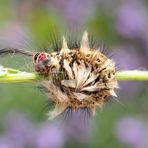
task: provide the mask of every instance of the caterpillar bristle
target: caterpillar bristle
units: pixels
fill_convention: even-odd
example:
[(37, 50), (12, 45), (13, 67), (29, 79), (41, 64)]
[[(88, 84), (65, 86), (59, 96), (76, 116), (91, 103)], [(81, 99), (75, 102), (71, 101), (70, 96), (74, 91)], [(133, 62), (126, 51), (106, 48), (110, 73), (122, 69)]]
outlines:
[(92, 113), (90, 109), (88, 108), (82, 108), (77, 110), (73, 110), (73, 108), (71, 107), (66, 108), (65, 111), (58, 117), (61, 117), (64, 121), (69, 122), (70, 121), (71, 123), (71, 120), (75, 120), (77, 118), (81, 118), (83, 124), (83, 122), (89, 123), (86, 121), (89, 120), (92, 115)]
[(70, 50), (68, 48), (67, 42), (64, 36), (63, 37), (62, 48), (60, 52), (60, 53), (63, 57), (67, 57)]
[(80, 53), (85, 54), (87, 54), (88, 53), (90, 49), (89, 47), (88, 34), (86, 30), (83, 34), (81, 43), (80, 48)]

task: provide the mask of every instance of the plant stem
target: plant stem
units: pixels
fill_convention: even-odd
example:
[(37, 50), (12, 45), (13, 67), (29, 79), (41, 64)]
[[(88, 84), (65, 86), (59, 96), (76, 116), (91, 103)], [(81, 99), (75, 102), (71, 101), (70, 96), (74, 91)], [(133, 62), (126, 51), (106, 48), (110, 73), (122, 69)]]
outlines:
[[(21, 71), (9, 68), (0, 67), (0, 83), (11, 83), (26, 82), (30, 82), (37, 81), (45, 79), (46, 78), (38, 74), (34, 73), (25, 72), (21, 72)], [(148, 71), (131, 70), (127, 71), (120, 71), (116, 72), (116, 76), (117, 80), (145, 80), (143, 81), (148, 80)], [(51, 77), (49, 74), (48, 80), (52, 78)]]
[(118, 80), (145, 80), (143, 81), (148, 80), (148, 71), (144, 71), (134, 70), (130, 70), (126, 71), (118, 71), (116, 74), (117, 81)]
[(44, 78), (42, 77), (44, 76), (40, 76), (40, 75), (34, 73), (24, 72), (14, 69), (9, 68), (5, 68), (1, 66), (0, 67), (0, 83), (13, 83), (24, 82), (28, 82), (37, 81)]
[(22, 72), (20, 73), (14, 74), (10, 74), (4, 77), (0, 77), (0, 83), (11, 83), (26, 82), (30, 82), (37, 81), (41, 79), (38, 75), (33, 73)]

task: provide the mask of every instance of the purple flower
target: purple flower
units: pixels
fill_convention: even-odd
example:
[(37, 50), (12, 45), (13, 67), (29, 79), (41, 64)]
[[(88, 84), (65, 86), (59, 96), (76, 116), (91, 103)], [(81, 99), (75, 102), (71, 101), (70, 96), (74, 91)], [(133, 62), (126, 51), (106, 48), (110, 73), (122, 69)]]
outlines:
[[(114, 53), (117, 53), (113, 56), (113, 60), (116, 61), (118, 71), (119, 70), (145, 70), (145, 67), (147, 67), (147, 63), (145, 59), (142, 55), (137, 52), (136, 53), (137, 49), (133, 48), (134, 47), (127, 45), (129, 46), (119, 47), (114, 48)], [(120, 92), (124, 95), (123, 96), (129, 95), (129, 93), (133, 94), (138, 93), (143, 89), (145, 88), (145, 84), (143, 82), (137, 81), (119, 81), (119, 85), (120, 89), (116, 91), (122, 91)]]
[(136, 37), (140, 37), (144, 34), (147, 29), (147, 13), (146, 9), (144, 5), (141, 1), (137, 0), (126, 0), (119, 8), (117, 12), (117, 19), (116, 17), (117, 25), (117, 29), (120, 34), (125, 37), (130, 38)]
[(146, 139), (148, 135), (148, 127), (147, 123), (146, 123), (142, 120), (139, 118), (125, 117), (118, 121), (115, 127), (115, 132), (116, 136), (120, 142), (127, 145), (131, 148), (147, 148), (148, 146), (148, 141)]
[(76, 0), (70, 0), (68, 1), (67, 1), (65, 12), (68, 22), (69, 20), (72, 23), (81, 23), (85, 21), (85, 20), (89, 18), (89, 17), (93, 12), (96, 7), (95, 4), (96, 6), (96, 0), (80, 0), (82, 1)]
[(34, 124), (32, 123), (22, 114), (14, 113), (16, 114), (12, 113), (14, 114), (9, 115), (8, 119), (6, 121), (6, 130), (5, 134), (8, 138), (15, 146), (19, 148), (23, 148), (28, 146), (33, 146), (34, 144), (34, 142), (35, 138), (34, 140), (35, 135), (34, 130), (35, 132), (34, 128), (35, 130)]
[(26, 38), (25, 28), (23, 24), (19, 21), (16, 21), (12, 22), (8, 25), (2, 28), (0, 28), (1, 37), (0, 38), (0, 42), (1, 40), (0, 44), (5, 47), (11, 46), (12, 47), (20, 46), (25, 44), (25, 36)]
[(147, 65), (144, 60), (143, 57), (140, 56), (138, 52), (134, 52), (138, 49), (131, 47), (133, 46), (125, 46), (123, 47), (118, 47), (115, 49), (114, 50), (115, 54), (116, 53), (113, 58), (116, 62), (117, 61), (118, 68), (124, 70), (142, 69)]
[[(90, 111), (87, 109), (80, 109), (75, 111), (69, 108), (70, 109), (67, 109), (64, 115), (64, 116), (60, 116), (63, 118), (58, 118), (57, 120), (48, 122), (41, 123), (38, 125), (28, 120), (23, 114), (13, 113), (10, 114), (5, 122), (5, 129), (3, 133), (0, 137), (0, 148), (24, 148), (28, 147), (33, 148), (50, 148), (48, 147), (55, 148), (62, 148), (67, 140), (71, 140), (75, 139), (79, 142), (83, 142), (85, 140), (84, 139), (88, 138), (90, 130), (90, 126), (89, 122), (90, 116)], [(70, 114), (67, 118), (66, 115)]]
[(78, 0), (59, 0), (61, 1), (55, 0), (51, 1), (51, 0), (44, 0), (44, 2), (46, 1), (46, 5), (48, 5), (48, 6), (56, 11), (61, 14), (64, 20), (65, 21), (67, 22), (65, 23), (73, 26), (78, 25), (82, 25), (89, 17), (90, 16), (93, 14), (96, 9), (97, 4), (97, 0), (80, 0), (82, 1)]
[(91, 131), (91, 125), (90, 118), (91, 112), (90, 110), (86, 108), (82, 109), (74, 110), (70, 108), (68, 108), (64, 113), (66, 117), (65, 118), (63, 125), (64, 125), (63, 128), (65, 132), (65, 134), (68, 140), (69, 139), (75, 139), (77, 141), (82, 142), (86, 140), (88, 138), (89, 138)]
[(60, 126), (55, 123), (51, 123), (53, 124), (46, 122), (48, 123), (43, 124), (38, 128), (35, 130), (37, 131), (36, 134), (36, 140), (37, 148), (50, 148), (48, 147), (55, 148), (62, 148), (64, 144), (65, 140), (65, 138), (62, 128), (60, 128)]
[(14, 146), (14, 143), (7, 137), (3, 137), (5, 136), (1, 137), (0, 138), (0, 148), (17, 148), (15, 144)]
[(38, 126), (27, 119), (24, 115), (20, 114), (14, 114), (12, 113), (8, 118), (6, 121), (5, 126), (5, 130), (2, 136), (2, 134), (1, 133), (0, 140), (0, 148), (24, 148), (28, 147), (33, 148), (50, 148), (48, 147), (55, 148), (62, 148), (64, 144), (65, 140), (64, 134), (62, 128), (59, 128), (58, 124), (54, 123), (48, 123), (50, 122), (45, 123), (41, 123), (40, 126)]

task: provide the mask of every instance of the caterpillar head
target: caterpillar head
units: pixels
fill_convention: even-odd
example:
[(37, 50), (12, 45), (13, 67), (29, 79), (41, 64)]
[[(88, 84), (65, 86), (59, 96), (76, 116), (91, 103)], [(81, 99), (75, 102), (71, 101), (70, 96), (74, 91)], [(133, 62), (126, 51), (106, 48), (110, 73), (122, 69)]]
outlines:
[(37, 52), (33, 57), (33, 62), (35, 70), (35, 71), (41, 74), (48, 75), (50, 73), (56, 73), (59, 69), (58, 70), (60, 62), (58, 61), (57, 56), (53, 53), (50, 54), (45, 52)]
[(50, 55), (45, 52), (37, 52), (33, 57), (33, 62), (35, 69), (36, 72), (43, 73), (45, 74), (49, 72), (49, 70), (48, 66), (47, 66), (50, 61)]

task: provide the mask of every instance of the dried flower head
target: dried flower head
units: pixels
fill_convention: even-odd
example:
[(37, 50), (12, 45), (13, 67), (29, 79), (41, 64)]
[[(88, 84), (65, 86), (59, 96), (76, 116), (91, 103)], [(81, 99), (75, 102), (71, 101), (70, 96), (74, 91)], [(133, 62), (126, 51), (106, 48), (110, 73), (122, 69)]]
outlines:
[[(35, 54), (33, 58), (35, 69), (36, 71), (47, 75), (53, 73), (53, 80), (45, 80), (41, 82), (42, 86), (47, 90), (49, 99), (55, 103), (55, 107), (53, 111), (49, 112), (49, 118), (51, 119), (65, 111), (69, 107), (75, 110), (82, 108), (87, 108), (91, 110), (94, 114), (96, 107), (101, 107), (107, 101), (109, 96), (116, 96), (114, 90), (117, 86), (117, 81), (115, 77), (115, 66), (114, 62), (98, 50), (94, 48), (89, 47), (88, 35), (86, 31), (85, 31), (82, 37), (82, 40), (79, 48), (69, 49), (65, 37), (63, 37), (63, 41), (61, 50), (57, 52), (49, 53), (42, 52)], [(61, 72), (61, 75), (56, 75)]]

